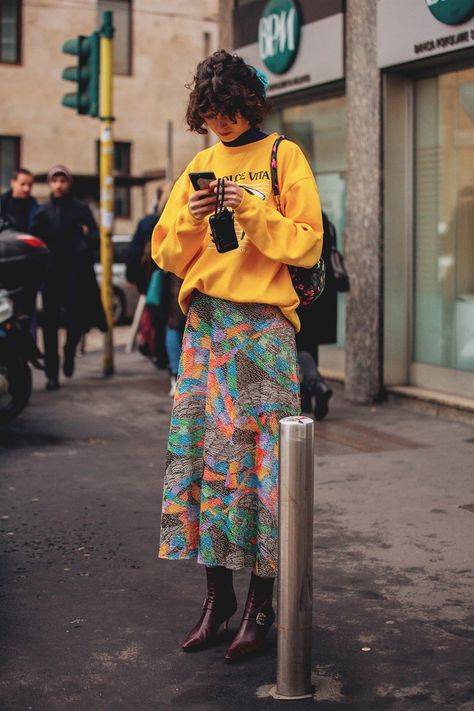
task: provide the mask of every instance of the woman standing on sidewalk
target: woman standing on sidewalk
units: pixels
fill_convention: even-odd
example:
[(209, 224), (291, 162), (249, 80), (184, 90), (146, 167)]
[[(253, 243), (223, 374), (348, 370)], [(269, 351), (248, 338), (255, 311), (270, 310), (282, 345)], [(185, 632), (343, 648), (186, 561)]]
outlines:
[[(181, 645), (184, 651), (193, 651), (209, 645), (216, 639), (218, 627), (235, 613), (237, 604), (232, 584), (232, 570), (244, 567), (252, 569), (249, 593), (239, 630), (226, 654), (226, 661), (234, 661), (262, 649), (275, 616), (272, 604), (273, 584), (277, 569), (278, 434), (280, 418), (300, 413), (294, 332), (300, 327), (296, 311), (299, 302), (286, 265), (313, 266), (320, 256), (322, 245), (322, 221), (317, 188), (310, 168), (297, 144), (284, 140), (279, 150), (279, 179), (283, 214), (278, 212), (271, 190), (270, 167), (271, 150), (276, 136), (263, 133), (258, 127), (269, 108), (265, 96), (265, 78), (240, 58), (221, 49), (199, 64), (191, 90), (186, 118), (190, 129), (202, 134), (210, 130), (220, 139), (217, 144), (198, 153), (178, 179), (153, 235), (152, 251), (158, 265), (184, 279), (178, 301), (187, 318), (170, 430), (162, 512), (160, 557), (171, 559), (195, 558), (207, 568), (207, 596), (200, 619)], [(216, 248), (207, 218), (215, 211), (217, 180), (213, 180), (207, 189), (194, 190), (188, 173), (211, 170), (218, 178), (225, 177), (224, 205), (235, 213), (236, 248), (221, 254)]]

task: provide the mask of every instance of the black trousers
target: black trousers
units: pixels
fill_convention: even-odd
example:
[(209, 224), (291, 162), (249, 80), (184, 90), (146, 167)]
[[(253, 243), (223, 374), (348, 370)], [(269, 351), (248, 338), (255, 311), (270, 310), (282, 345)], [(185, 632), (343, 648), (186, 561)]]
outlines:
[[(61, 309), (59, 304), (53, 304), (49, 303), (43, 311), (43, 330), (45, 365), (45, 374), (48, 379), (58, 379), (60, 361), (58, 349), (58, 333), (60, 326), (60, 321)], [(66, 329), (66, 341), (64, 351), (71, 355), (75, 355), (77, 347), (83, 334), (79, 328), (70, 327)]]
[(297, 352), (298, 357), (298, 361), (300, 373), (300, 379), (304, 379), (308, 381), (308, 382), (316, 380), (318, 377), (317, 363), (314, 358), (312, 353), (303, 350)]
[(155, 333), (154, 342), (154, 349), (153, 356), (158, 368), (162, 369), (166, 369), (168, 365), (168, 356), (165, 343), (166, 333), (166, 315), (161, 306), (156, 306), (150, 305), (146, 307), (150, 310), (152, 318)]

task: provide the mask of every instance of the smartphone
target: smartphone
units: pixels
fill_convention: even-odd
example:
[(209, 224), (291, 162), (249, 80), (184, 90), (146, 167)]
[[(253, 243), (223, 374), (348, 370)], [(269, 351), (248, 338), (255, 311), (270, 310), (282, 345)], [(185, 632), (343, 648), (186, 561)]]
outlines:
[(202, 190), (207, 188), (210, 182), (216, 179), (214, 172), (190, 172), (189, 176), (195, 190)]

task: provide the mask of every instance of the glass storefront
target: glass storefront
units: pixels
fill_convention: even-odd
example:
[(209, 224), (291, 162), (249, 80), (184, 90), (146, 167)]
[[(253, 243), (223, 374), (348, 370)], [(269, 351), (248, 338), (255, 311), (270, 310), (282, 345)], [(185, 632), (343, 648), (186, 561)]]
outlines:
[(474, 371), (474, 68), (415, 81), (415, 125), (414, 148), (415, 186), (414, 203), (414, 283), (413, 362), (466, 371)]
[[(340, 250), (344, 251), (343, 239), (346, 220), (346, 173), (347, 169), (346, 146), (346, 122), (345, 97), (337, 97), (285, 108), (270, 115), (265, 122), (265, 130), (283, 133), (300, 145), (305, 154), (317, 180), (323, 209), (336, 227), (338, 246)], [(337, 346), (343, 347), (345, 339), (345, 293), (338, 295), (338, 331)]]

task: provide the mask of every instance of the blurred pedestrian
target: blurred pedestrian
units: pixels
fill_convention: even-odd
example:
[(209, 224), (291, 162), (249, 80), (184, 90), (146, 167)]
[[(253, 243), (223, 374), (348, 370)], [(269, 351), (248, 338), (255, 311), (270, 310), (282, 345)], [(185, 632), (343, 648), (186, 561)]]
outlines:
[[(246, 567), (252, 569), (248, 595), (239, 630), (224, 658), (229, 663), (264, 649), (266, 635), (275, 618), (272, 601), (277, 564), (278, 432), (280, 418), (300, 413), (295, 336), (300, 324), (295, 310), (299, 302), (286, 264), (308, 267), (315, 265), (321, 252), (322, 224), (318, 193), (312, 172), (298, 145), (284, 140), (279, 149), (279, 177), (283, 215), (279, 213), (271, 188), (270, 161), (276, 134), (268, 135), (258, 127), (269, 108), (265, 95), (266, 78), (242, 59), (221, 49), (199, 64), (191, 90), (186, 116), (189, 129), (201, 134), (212, 131), (220, 141), (197, 154), (178, 179), (153, 234), (152, 253), (159, 266), (183, 279), (178, 301), (187, 318), (171, 422), (162, 511), (160, 557), (171, 559), (195, 558), (206, 566), (207, 596), (200, 619), (182, 643), (183, 651), (195, 651), (215, 642), (220, 625), (228, 621), (238, 608), (232, 582), (232, 570)], [(194, 188), (189, 173), (207, 173), (208, 186)], [(217, 196), (225, 209), (212, 219)], [(199, 176), (196, 184), (202, 186), (206, 176)]]
[(33, 174), (27, 168), (20, 168), (14, 172), (10, 182), (10, 189), (0, 196), (0, 214), (3, 220), (8, 223), (15, 229), (21, 232), (30, 233), (34, 217), (39, 208), (38, 202), (32, 195), (34, 180)]
[(76, 348), (82, 336), (94, 325), (104, 332), (107, 328), (94, 269), (94, 250), (98, 250), (99, 238), (98, 229), (90, 209), (72, 195), (73, 178), (68, 168), (62, 165), (55, 165), (48, 173), (47, 178), (51, 193), (50, 199), (36, 212), (31, 231), (46, 243), (51, 253), (49, 270), (42, 289), (43, 303), (42, 319), (45, 355), (46, 390), (55, 390), (59, 388), (58, 330), (62, 324), (66, 329), (63, 363), (63, 372), (66, 377), (71, 377), (74, 371)]
[[(138, 348), (143, 355), (150, 357), (155, 366), (160, 369), (166, 369), (168, 365), (168, 359), (165, 341), (166, 333), (166, 313), (167, 305), (164, 300), (168, 297), (166, 285), (167, 275), (163, 270), (157, 268), (152, 271), (147, 288), (145, 306), (139, 326), (138, 341)], [(149, 242), (146, 247), (149, 248)]]
[(335, 343), (337, 339), (337, 313), (338, 307), (336, 281), (331, 256), (332, 248), (336, 243), (336, 230), (326, 214), (323, 210), (323, 221), (324, 235), (322, 256), (324, 260), (326, 269), (326, 281), (324, 290), (320, 297), (311, 304), (297, 309), (301, 322), (301, 328), (296, 337), (300, 375), (301, 411), (308, 413), (313, 412), (316, 420), (320, 421), (327, 415), (329, 408), (329, 401), (332, 396), (333, 391), (321, 375), (318, 368), (319, 360), (319, 345)]
[(179, 306), (179, 294), (183, 280), (170, 272), (167, 275), (167, 317), (165, 343), (167, 352), (170, 376), (170, 387), (169, 396), (174, 397), (176, 388), (180, 358), (181, 358), (183, 334), (185, 325), (185, 317)]
[[(7, 224), (16, 230), (27, 234), (31, 233), (34, 217), (39, 208), (38, 202), (32, 195), (34, 180), (33, 173), (24, 167), (15, 171), (12, 176), (9, 190), (0, 196), (0, 217), (3, 225)], [(27, 331), (29, 331), (36, 343), (36, 336), (37, 316), (36, 312), (37, 284), (25, 284), (24, 289), (16, 295), (15, 300), (21, 326)]]
[(171, 190), (171, 185), (170, 181), (164, 181), (157, 187), (155, 204), (152, 213), (146, 215), (139, 220), (128, 250), (126, 265), (126, 277), (128, 281), (136, 285), (140, 294), (146, 295), (146, 301), (138, 332), (138, 348), (143, 355), (150, 357), (158, 368), (163, 369), (168, 366), (168, 359), (166, 345), (166, 312), (163, 301), (163, 291), (165, 282), (163, 274), (154, 274), (155, 271), (161, 271), (151, 257), (151, 238), (153, 230), (157, 222)]
[(150, 277), (155, 265), (151, 257), (151, 247), (150, 247), (152, 232), (159, 218), (159, 200), (162, 190), (160, 185), (157, 190), (155, 203), (152, 212), (142, 217), (139, 221), (137, 225), (128, 249), (126, 257), (126, 277), (129, 282), (136, 285), (140, 294), (146, 294)]

